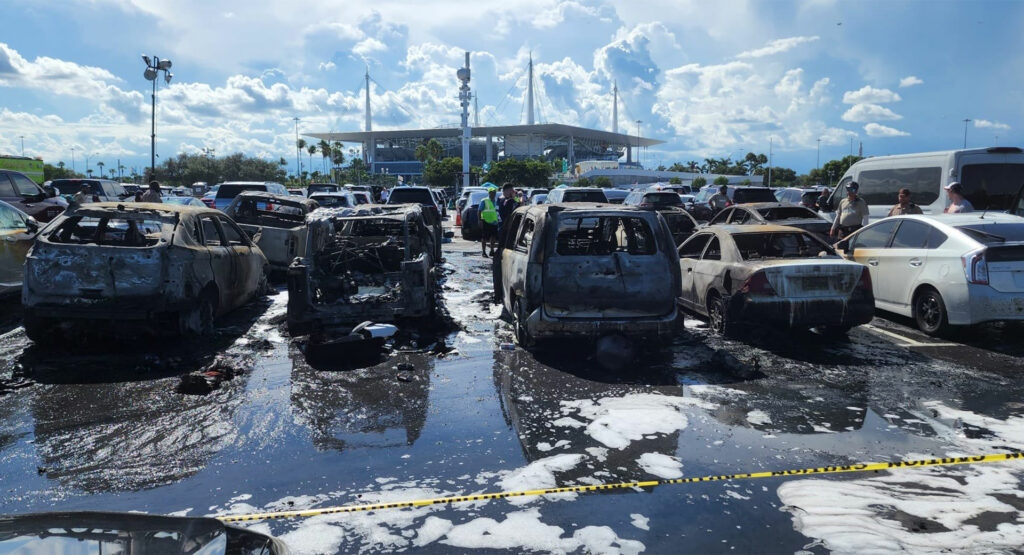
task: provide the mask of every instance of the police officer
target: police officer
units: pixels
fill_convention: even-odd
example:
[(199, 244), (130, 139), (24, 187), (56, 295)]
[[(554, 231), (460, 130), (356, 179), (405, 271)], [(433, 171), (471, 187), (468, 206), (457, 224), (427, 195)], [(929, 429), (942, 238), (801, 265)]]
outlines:
[(481, 230), (481, 235), (482, 255), (486, 257), (488, 243), (490, 243), (492, 257), (495, 252), (498, 226), (500, 220), (495, 201), (497, 191), (497, 187), (488, 187), (488, 196), (481, 201), (478, 207), (478, 211)]
[(832, 237), (844, 238), (861, 228), (869, 219), (869, 208), (865, 200), (858, 196), (859, 186), (857, 182), (852, 182), (847, 185), (848, 196), (839, 203), (830, 233)]

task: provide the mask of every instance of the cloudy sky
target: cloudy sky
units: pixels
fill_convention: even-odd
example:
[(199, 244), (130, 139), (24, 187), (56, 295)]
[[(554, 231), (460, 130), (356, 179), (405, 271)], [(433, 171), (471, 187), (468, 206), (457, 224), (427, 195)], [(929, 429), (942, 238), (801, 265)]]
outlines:
[(301, 118), (299, 133), (363, 129), (363, 74), (367, 66), (373, 79), (374, 128), (456, 125), (459, 111), (454, 71), (472, 50), (473, 86), (479, 97), (481, 124), (524, 123), (525, 64), (532, 50), (538, 78), (540, 121), (611, 129), (611, 85), (616, 80), (621, 91), (620, 128), (636, 134), (636, 119), (643, 135), (667, 141), (644, 155), (645, 165), (766, 151), (773, 140), (776, 164), (806, 171), (814, 166), (819, 137), (822, 161), (849, 154), (851, 141), (873, 155), (957, 148), (963, 144), (964, 118), (969, 118), (968, 146), (1024, 143), (1024, 2), (902, 2), (649, 0), (622, 2), (576, 0), (428, 1), (410, 0), (363, 2), (245, 0), (3, 0), (4, 32), (0, 36), (0, 153), (20, 153), (23, 134), (26, 154), (69, 164), (74, 146), (78, 171), (84, 171), (84, 158), (141, 167), (149, 162), (150, 90), (140, 52), (173, 60), (174, 80), (158, 92), (158, 153), (167, 156), (211, 147), (219, 155), (235, 152), (294, 160), (294, 117)]

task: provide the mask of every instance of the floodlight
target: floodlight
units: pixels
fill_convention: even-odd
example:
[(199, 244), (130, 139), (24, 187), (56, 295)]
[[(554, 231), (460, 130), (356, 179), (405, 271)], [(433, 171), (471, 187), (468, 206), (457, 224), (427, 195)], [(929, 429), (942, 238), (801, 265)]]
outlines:
[(158, 63), (158, 68), (162, 70), (167, 70), (171, 68), (173, 63), (169, 60), (160, 60)]
[(146, 79), (151, 81), (155, 80), (158, 74), (157, 70), (151, 67), (147, 67), (144, 73)]
[(152, 65), (151, 60), (149, 56), (143, 54), (142, 57), (142, 58), (148, 66)]
[(168, 72), (165, 72), (165, 83), (169, 84), (170, 83), (173, 76), (174, 75)]

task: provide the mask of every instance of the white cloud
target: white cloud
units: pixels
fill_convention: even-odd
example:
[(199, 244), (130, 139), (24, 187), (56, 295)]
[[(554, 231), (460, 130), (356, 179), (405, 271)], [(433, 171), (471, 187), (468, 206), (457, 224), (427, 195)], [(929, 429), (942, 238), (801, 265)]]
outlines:
[(900, 79), (899, 84), (899, 88), (904, 88), (913, 86), (923, 84), (923, 80), (913, 75), (911, 75)]
[(892, 137), (909, 136), (910, 133), (875, 123), (869, 123), (864, 126), (864, 129), (868, 136), (873, 137)]
[(532, 23), (535, 27), (542, 29), (548, 29), (553, 28), (564, 22), (567, 16), (567, 12), (575, 12), (585, 16), (596, 17), (600, 16), (600, 9), (596, 7), (586, 6), (578, 2), (571, 0), (560, 2), (550, 8), (539, 10), (533, 18)]
[(327, 61), (329, 62), (322, 62), (318, 65), (318, 69), (322, 71), (330, 71), (336, 69), (336, 64), (333, 62)]
[(758, 58), (785, 52), (790, 50), (802, 44), (812, 42), (819, 40), (819, 36), (799, 36), (779, 39), (771, 41), (761, 48), (746, 51), (735, 56), (740, 59), (753, 58)]
[(355, 45), (352, 49), (354, 53), (364, 58), (368, 58), (372, 53), (387, 51), (387, 46), (381, 41), (372, 37), (367, 37)]
[(1010, 126), (1006, 124), (983, 119), (974, 119), (973, 122), (975, 128), (987, 128), (1003, 130), (1009, 130)]
[(857, 104), (853, 106), (842, 115), (842, 120), (850, 122), (863, 122), (885, 120), (897, 120), (902, 119), (902, 116), (885, 107), (875, 104)]
[(896, 93), (887, 89), (876, 88), (867, 85), (856, 91), (845, 91), (842, 102), (848, 104), (879, 104), (900, 101), (901, 97)]

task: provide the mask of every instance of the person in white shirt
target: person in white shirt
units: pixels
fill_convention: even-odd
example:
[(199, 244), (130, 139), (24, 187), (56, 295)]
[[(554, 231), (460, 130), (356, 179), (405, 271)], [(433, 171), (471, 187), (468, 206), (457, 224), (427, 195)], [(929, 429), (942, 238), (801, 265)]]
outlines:
[(945, 209), (944, 213), (964, 213), (973, 212), (974, 208), (971, 202), (966, 199), (963, 195), (963, 190), (962, 185), (958, 182), (953, 182), (944, 187), (952, 203)]

